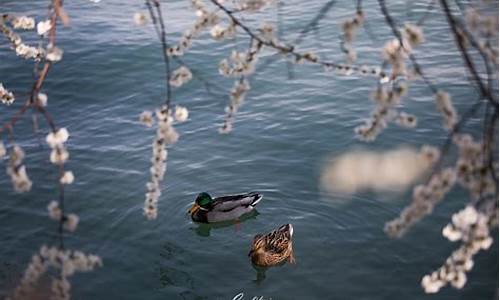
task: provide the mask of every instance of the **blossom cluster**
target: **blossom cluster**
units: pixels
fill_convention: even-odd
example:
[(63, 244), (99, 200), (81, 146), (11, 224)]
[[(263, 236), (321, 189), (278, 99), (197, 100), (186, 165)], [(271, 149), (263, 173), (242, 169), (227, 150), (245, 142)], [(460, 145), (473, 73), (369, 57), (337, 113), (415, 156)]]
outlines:
[(192, 79), (192, 74), (190, 70), (186, 67), (185, 66), (181, 66), (173, 72), (170, 79), (170, 83), (172, 86), (179, 87), (186, 83)]
[(20, 299), (25, 299), (32, 294), (40, 278), (47, 272), (50, 267), (60, 270), (60, 277), (52, 279), (51, 293), (52, 291), (51, 299), (63, 300), (70, 299), (70, 291), (71, 285), (68, 278), (76, 272), (88, 272), (102, 266), (102, 261), (100, 257), (92, 254), (86, 254), (80, 251), (63, 250), (55, 247), (48, 247), (43, 245), (38, 253), (33, 255), (30, 263), (24, 272), (19, 284), (15, 289), (11, 298), (6, 298), (11, 300)]
[(35, 20), (31, 17), (23, 16), (19, 16), (21, 17), (11, 17), (10, 22), (15, 29), (31, 30), (35, 28)]
[(155, 117), (157, 121), (157, 129), (155, 138), (152, 145), (152, 153), (150, 173), (151, 174), (150, 181), (146, 184), (147, 190), (145, 195), (144, 214), (149, 220), (156, 219), (157, 215), (157, 207), (159, 198), (161, 194), (160, 184), (165, 175), (167, 164), (166, 166), (168, 152), (166, 147), (177, 142), (179, 135), (173, 126), (174, 120), (178, 122), (183, 122), (187, 120), (188, 116), (188, 110), (180, 106), (176, 106), (173, 116), (168, 106), (163, 106), (156, 110), (154, 116), (152, 112), (146, 111), (141, 114), (140, 119), (146, 126), (151, 127)]
[(398, 112), (396, 108), (400, 103), (402, 97), (407, 93), (407, 84), (405, 80), (398, 81), (394, 81), (388, 84), (380, 84), (371, 96), (376, 105), (371, 114), (370, 118), (365, 121), (365, 124), (359, 126), (354, 129), (358, 137), (365, 141), (373, 141), (387, 126), (389, 122), (393, 121), (397, 124), (404, 127), (412, 128), (417, 125), (417, 117), (413, 115), (403, 112)]
[(425, 216), (431, 213), (435, 205), (441, 201), (455, 183), (456, 179), (456, 173), (454, 168), (447, 168), (433, 175), (426, 185), (419, 185), (414, 188), (413, 193), (413, 198), (411, 204), (402, 211), (399, 217), (389, 222), (385, 226), (385, 230), (388, 235), (392, 237), (400, 237), (415, 223)]
[(389, 41), (384, 45), (382, 52), (382, 57), (392, 66), (392, 77), (403, 76), (409, 76), (406, 67), (406, 60), (413, 50), (416, 47), (424, 41), (424, 36), (422, 30), (418, 25), (406, 24), (401, 31), (401, 39), (396, 38)]
[(412, 128), (416, 127), (417, 125), (417, 118), (415, 115), (409, 114), (405, 112), (400, 112), (395, 120), (397, 124), (403, 127)]
[(216, 40), (220, 40), (234, 38), (236, 31), (236, 25), (232, 22), (227, 26), (223, 26), (219, 24), (214, 25), (211, 29), (210, 32), (211, 36)]
[(243, 102), (245, 98), (246, 94), (250, 89), (250, 85), (249, 85), (248, 81), (242, 78), (241, 80), (236, 81), (230, 93), (230, 102), (226, 109), (226, 114), (224, 122), (222, 126), (219, 130), (220, 133), (226, 134), (232, 131), (232, 122), (235, 114), (236, 114), (239, 107)]
[(396, 38), (389, 41), (385, 44), (382, 51), (382, 55), (385, 61), (391, 65), (392, 73), (391, 77), (382, 76), (376, 90), (372, 94), (372, 98), (375, 102), (376, 106), (372, 112), (370, 118), (362, 125), (355, 128), (355, 131), (358, 137), (366, 141), (372, 141), (386, 128), (388, 123), (392, 121), (401, 126), (409, 128), (414, 128), (417, 124), (417, 117), (407, 113), (397, 111), (396, 108), (400, 103), (402, 98), (406, 93), (408, 89), (408, 81), (410, 78), (406, 68), (406, 60), (410, 54), (413, 48), (417, 46), (424, 41), (424, 37), (421, 28), (415, 25), (405, 24), (401, 34), (401, 39)]
[[(48, 45), (46, 50), (42, 46), (36, 47), (30, 46), (24, 43), (19, 35), (4, 22), (9, 21), (15, 29), (19, 28), (26, 29), (33, 29), (35, 26), (35, 22), (33, 18), (25, 17), (13, 17), (9, 15), (4, 15), (0, 20), (0, 29), (10, 42), (17, 55), (25, 59), (34, 59), (35, 61), (39, 61), (43, 58), (49, 61), (54, 62), (60, 61), (62, 58), (63, 51), (59, 48), (51, 44)], [(39, 21), (36, 26), (37, 32), (41, 37), (47, 34), (53, 26), (51, 20)]]
[(3, 85), (4, 84), (0, 83), (0, 100), (3, 104), (10, 105), (15, 101), (15, 98), (12, 92), (8, 91)]
[(271, 43), (278, 44), (278, 41), (276, 35), (276, 31), (274, 27), (271, 23), (265, 22), (263, 23), (262, 23), (259, 29), (258, 28), (260, 38), (266, 42)]
[(435, 99), (437, 108), (443, 117), (444, 123), (444, 127), (449, 130), (452, 130), (457, 122), (457, 114), (450, 97), (449, 93), (442, 91), (438, 91), (435, 95)]
[[(472, 136), (467, 134), (462, 134), (460, 135), (455, 135), (454, 142), (458, 147), (459, 153), (456, 165), (458, 183), (469, 191), (471, 198), (476, 200), (485, 195), (494, 194), (496, 190), (496, 182), (492, 177), (487, 163), (484, 151), (484, 144), (473, 140)], [(498, 170), (492, 170), (497, 173), (498, 173)]]
[[(229, 77), (240, 77), (235, 82), (233, 87), (230, 92), (230, 101), (226, 109), (226, 113), (223, 125), (219, 130), (219, 133), (228, 134), (232, 129), (232, 122), (239, 108), (242, 104), (248, 91), (250, 90), (250, 86), (245, 77), (251, 75), (255, 70), (255, 65), (258, 59), (258, 54), (264, 44), (260, 41), (253, 39), (252, 38), (250, 47), (247, 52), (241, 52), (233, 51), (229, 60), (227, 59), (222, 60), (219, 65), (219, 72), (223, 75)], [(272, 31), (269, 27), (266, 31)], [(272, 38), (269, 35), (268, 38)], [(264, 25), (263, 28), (267, 26)]]
[(406, 23), (403, 28), (402, 31), (402, 35), (405, 40), (413, 47), (415, 47), (421, 44), (425, 41), (425, 38), (421, 27), (412, 24)]
[(63, 50), (56, 46), (48, 44), (50, 45), (47, 47), (46, 60), (47, 60), (53, 63), (57, 62), (61, 60), (63, 55)]
[(493, 240), (489, 234), (489, 221), (490, 217), (486, 214), (478, 210), (473, 205), (469, 205), (465, 208), (452, 216), (452, 221), (442, 231), (443, 235), (451, 241), (462, 241), (461, 247), (453, 252), (451, 256), (447, 259), (444, 265), (429, 275), (424, 276), (421, 283), (426, 293), (436, 293), (443, 287), (449, 283), (455, 288), (460, 289), (464, 286), (467, 280), (466, 272), (470, 271), (474, 265), (473, 256), (482, 249), (489, 249), (493, 242)]
[(69, 152), (65, 149), (64, 143), (69, 139), (69, 134), (66, 128), (61, 128), (54, 132), (50, 132), (46, 137), (46, 141), (52, 150), (50, 156), (50, 161), (54, 164), (64, 164), (68, 160), (69, 156)]
[(172, 56), (180, 56), (191, 47), (192, 43), (192, 39), (197, 36), (205, 29), (211, 26), (217, 25), (219, 21), (219, 18), (216, 12), (208, 12), (200, 0), (192, 0), (192, 4), (196, 11), (197, 20), (191, 29), (187, 30), (182, 36), (179, 41), (176, 45), (167, 49), (167, 55)]
[(52, 21), (50, 20), (46, 20), (44, 21), (40, 21), (37, 25), (37, 31), (38, 35), (42, 36), (47, 34), (50, 30), (52, 27)]
[(47, 94), (39, 92), (37, 98), (37, 104), (42, 107), (48, 106), (47, 105), (48, 101), (48, 97)]
[(402, 44), (398, 39), (395, 38), (387, 42), (384, 46), (382, 53), (384, 60), (391, 64), (392, 70), (392, 77), (401, 76), (407, 76), (406, 63), (406, 59), (411, 51), (412, 50), (411, 46), (406, 39), (402, 40)]
[[(1, 17), (0, 20), (0, 30), (9, 41), (11, 44), (17, 55), (25, 59), (33, 59), (38, 62), (45, 54), (45, 50), (40, 47), (33, 47), (25, 44), (19, 35), (4, 22), (7, 20), (14, 20), (8, 15)], [(34, 25), (34, 19), (33, 21), (33, 27)], [(24, 20), (23, 23), (27, 23)]]
[(230, 76), (236, 77), (241, 76), (247, 76), (255, 72), (255, 65), (258, 59), (258, 53), (262, 46), (261, 42), (256, 42), (252, 43), (252, 47), (246, 52), (238, 52), (233, 50), (229, 59), (223, 59), (219, 64), (219, 74), (229, 77)]
[(133, 17), (134, 21), (135, 24), (140, 26), (145, 25), (148, 19), (147, 17), (144, 13), (140, 12), (136, 12)]
[(267, 6), (277, 2), (277, 0), (244, 0), (239, 2), (239, 5), (238, 9), (243, 11), (252, 12), (257, 12), (261, 10)]
[(356, 50), (353, 47), (353, 43), (357, 34), (358, 29), (362, 26), (364, 20), (364, 16), (362, 11), (357, 11), (356, 15), (353, 18), (346, 20), (342, 23), (343, 39), (343, 50), (346, 54), (346, 58), (349, 63), (353, 63), (356, 60), (357, 56)]
[(56, 201), (51, 201), (47, 207), (49, 215), (50, 218), (54, 220), (59, 222), (63, 222), (63, 228), (68, 231), (73, 233), (76, 229), (79, 222), (79, 217), (75, 214), (72, 213), (67, 215), (63, 215), (63, 213), (59, 206), (59, 203)]
[[(32, 182), (27, 175), (26, 168), (23, 162), (25, 156), (24, 152), (20, 146), (15, 144), (11, 147), (9, 155), (9, 159), (6, 170), (8, 175), (10, 176), (15, 191), (20, 192), (26, 192), (30, 190), (32, 186)], [(1, 142), (0, 149), (0, 154), (4, 154), (2, 156), (6, 154), (5, 147)]]
[(498, 18), (498, 14), (487, 15), (480, 10), (471, 6), (465, 10), (465, 21), (469, 29), (473, 32), (483, 36), (498, 36), (498, 25), (499, 27)]

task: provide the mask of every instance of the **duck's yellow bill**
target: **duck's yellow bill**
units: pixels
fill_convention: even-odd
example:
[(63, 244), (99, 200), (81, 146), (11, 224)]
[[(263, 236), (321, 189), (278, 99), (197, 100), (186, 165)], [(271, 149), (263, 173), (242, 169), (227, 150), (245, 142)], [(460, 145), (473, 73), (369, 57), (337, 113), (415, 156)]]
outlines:
[(201, 207), (196, 203), (195, 202), (188, 212), (189, 214), (193, 214), (197, 212)]

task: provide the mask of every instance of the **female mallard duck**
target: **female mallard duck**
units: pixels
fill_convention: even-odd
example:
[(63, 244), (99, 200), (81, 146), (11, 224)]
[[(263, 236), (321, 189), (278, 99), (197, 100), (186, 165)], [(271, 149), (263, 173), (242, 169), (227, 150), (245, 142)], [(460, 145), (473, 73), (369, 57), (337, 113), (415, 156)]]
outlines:
[(193, 221), (203, 223), (209, 223), (227, 221), (236, 219), (243, 215), (248, 213), (254, 210), (255, 206), (259, 203), (262, 198), (260, 194), (253, 192), (245, 194), (234, 195), (219, 197), (213, 199), (208, 193), (203, 192), (198, 195), (193, 205), (188, 212), (191, 216)]
[(296, 263), (293, 254), (292, 242), (293, 228), (291, 224), (286, 224), (266, 235), (259, 234), (254, 237), (249, 255), (252, 261), (256, 265), (266, 267), (278, 264), (286, 260), (290, 263)]

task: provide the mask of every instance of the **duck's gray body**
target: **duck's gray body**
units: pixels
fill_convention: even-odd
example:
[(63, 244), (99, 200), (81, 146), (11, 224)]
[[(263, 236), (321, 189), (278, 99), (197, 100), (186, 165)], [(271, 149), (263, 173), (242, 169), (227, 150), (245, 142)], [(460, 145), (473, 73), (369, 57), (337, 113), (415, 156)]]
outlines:
[(191, 216), (193, 221), (203, 223), (211, 223), (234, 220), (254, 210), (255, 206), (259, 203), (263, 196), (254, 192), (245, 194), (233, 195), (214, 198), (211, 206), (207, 209), (200, 209)]

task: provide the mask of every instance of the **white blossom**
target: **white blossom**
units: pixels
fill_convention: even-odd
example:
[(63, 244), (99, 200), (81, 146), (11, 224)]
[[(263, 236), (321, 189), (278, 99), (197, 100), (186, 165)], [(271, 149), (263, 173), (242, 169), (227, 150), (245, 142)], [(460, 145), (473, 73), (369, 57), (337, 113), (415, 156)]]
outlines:
[[(205, 29), (209, 27), (214, 26), (219, 22), (219, 18), (216, 12), (208, 12), (201, 1), (192, 1), (193, 6), (196, 8), (196, 13), (197, 19), (194, 25), (182, 35), (177, 45), (171, 47), (166, 50), (166, 54), (169, 56), (178, 56), (183, 55), (185, 51), (191, 47), (192, 43), (192, 39), (197, 36)], [(231, 31), (232, 29), (228, 30)]]
[(188, 68), (184, 66), (181, 66), (172, 73), (170, 81), (170, 84), (176, 87), (179, 87), (186, 83), (192, 79), (192, 74)]
[(24, 58), (25, 59), (34, 59), (38, 61), (44, 52), (41, 49), (34, 47), (26, 45), (26, 44), (21, 43), (16, 46), (15, 51), (16, 51), (16, 55)]
[(402, 31), (403, 36), (409, 43), (412, 47), (416, 47), (416, 46), (421, 44), (425, 41), (422, 29), (421, 27), (416, 25), (410, 24), (409, 25), (408, 23), (404, 25), (403, 32)]
[(48, 96), (44, 93), (38, 93), (38, 98), (37, 96), (38, 101), (38, 105), (42, 106), (43, 107), (47, 106), (48, 98)]
[(154, 121), (152, 112), (150, 111), (143, 111), (140, 116), (139, 118), (141, 123), (143, 123), (145, 126), (150, 127), (152, 126)]
[(435, 174), (434, 174), (426, 185), (419, 185), (414, 188), (413, 193), (413, 198), (411, 204), (402, 211), (399, 217), (387, 223), (385, 227), (385, 230), (388, 235), (392, 237), (400, 237), (416, 222), (425, 216), (431, 213), (435, 205), (440, 202), (453, 186), (456, 180), (456, 171), (452, 168), (447, 168)]
[(173, 126), (172, 127), (174, 119), (171, 115), (171, 111), (168, 107), (164, 106), (156, 110), (155, 114), (157, 121), (157, 129), (155, 138), (152, 144), (152, 156), (151, 161), (152, 165), (150, 171), (151, 176), (150, 181), (146, 184), (147, 190), (145, 198), (143, 211), (148, 220), (156, 219), (158, 214), (157, 205), (159, 198), (161, 194), (160, 183), (164, 178), (166, 171), (166, 164), (168, 153), (166, 146), (176, 143), (179, 137), (179, 135)]
[(242, 10), (245, 10), (251, 12), (256, 12), (261, 10), (267, 6), (275, 2), (275, 0), (243, 0), (245, 1), (241, 1), (240, 5)]
[(61, 146), (67, 141), (69, 137), (69, 133), (66, 128), (60, 128), (54, 133), (55, 132), (50, 132), (46, 137), (46, 141), (48, 145), (52, 148), (57, 148), (55, 147)]
[(72, 171), (65, 171), (64, 175), (60, 178), (60, 183), (63, 184), (72, 184), (74, 180), (74, 175)]
[(1, 82), (0, 85), (0, 100), (3, 104), (10, 105), (15, 101), (15, 97), (14, 97), (13, 93), (4, 88), (3, 84)]
[(225, 27), (221, 25), (217, 24), (215, 26), (214, 25), (210, 31), (211, 36), (216, 40), (220, 40), (234, 37), (235, 33), (235, 26), (232, 22), (229, 26)]
[(174, 117), (177, 122), (184, 122), (188, 119), (189, 113), (188, 109), (184, 107), (180, 106), (176, 106), (175, 108), (175, 112)]
[(51, 46), (53, 47), (48, 47), (47, 53), (46, 55), (46, 59), (54, 63), (60, 61), (62, 58), (63, 54), (63, 50), (55, 46)]
[(64, 229), (68, 231), (73, 232), (75, 231), (79, 222), (79, 217), (75, 214), (71, 214), (67, 215), (65, 220), (64, 221), (63, 225)]
[(30, 190), (32, 186), (32, 182), (29, 178), (26, 171), (26, 167), (23, 165), (19, 165), (21, 166), (13, 167), (7, 167), (7, 174), (11, 176), (11, 180), (13, 184), (14, 188), (17, 192), (26, 192)]
[(51, 20), (46, 20), (44, 21), (40, 21), (37, 25), (37, 31), (38, 35), (45, 35), (52, 27), (52, 25)]
[[(230, 77), (239, 77), (243, 75), (247, 76), (251, 74), (255, 71), (255, 65), (258, 59), (258, 53), (262, 47), (262, 43), (258, 42), (253, 42), (251, 48), (246, 52), (242, 52), (232, 51), (229, 59), (223, 59), (219, 64), (219, 74)], [(314, 54), (310, 53), (310, 59), (315, 59)]]
[(436, 104), (438, 109), (441, 113), (443, 117), (444, 121), (444, 125), (447, 130), (452, 130), (457, 122), (457, 114), (449, 94), (443, 91), (438, 91), (435, 96)]
[(141, 26), (145, 24), (148, 20), (147, 16), (142, 12), (136, 12), (133, 17), (135, 25)]
[(467, 281), (466, 272), (470, 271), (474, 265), (473, 256), (482, 249), (488, 249), (492, 243), (492, 239), (489, 235), (489, 227), (490, 221), (493, 215), (489, 215), (477, 210), (473, 205), (469, 205), (452, 216), (452, 222), (447, 225), (443, 228), (443, 235), (451, 241), (462, 241), (462, 245), (450, 255), (443, 266), (429, 275), (425, 275), (422, 280), (422, 286), (426, 293), (436, 293), (448, 283), (455, 288), (459, 289), (463, 288)]
[(357, 58), (357, 53), (353, 46), (353, 43), (357, 34), (358, 29), (362, 26), (364, 20), (364, 16), (362, 12), (358, 11), (354, 17), (347, 20), (343, 21), (341, 28), (343, 32), (343, 50), (346, 54), (346, 59), (349, 63), (353, 63)]
[(32, 186), (32, 182), (27, 174), (25, 165), (23, 165), (23, 160), (25, 155), (23, 149), (18, 145), (13, 145), (10, 151), (9, 156), (9, 160), (6, 169), (7, 174), (9, 175), (15, 191), (20, 193), (30, 191)]
[(54, 220), (57, 221), (61, 220), (62, 216), (62, 212), (57, 201), (51, 201), (47, 207), (49, 213), (49, 217)]
[(1, 140), (0, 143), (0, 159), (5, 157), (7, 153), (7, 150), (3, 142)]
[(69, 152), (62, 146), (58, 146), (54, 148), (53, 148), (50, 155), (50, 161), (54, 164), (62, 164), (66, 162), (68, 160), (69, 156)]
[(405, 113), (406, 112), (401, 112), (398, 116), (396, 120), (396, 123), (404, 127), (411, 128), (412, 128), (416, 127), (417, 123), (417, 117), (413, 115)]
[(11, 21), (12, 26), (16, 29), (20, 29), (29, 30), (34, 29), (35, 25), (35, 21), (34, 18), (25, 16), (22, 16), (18, 17), (13, 17)]

